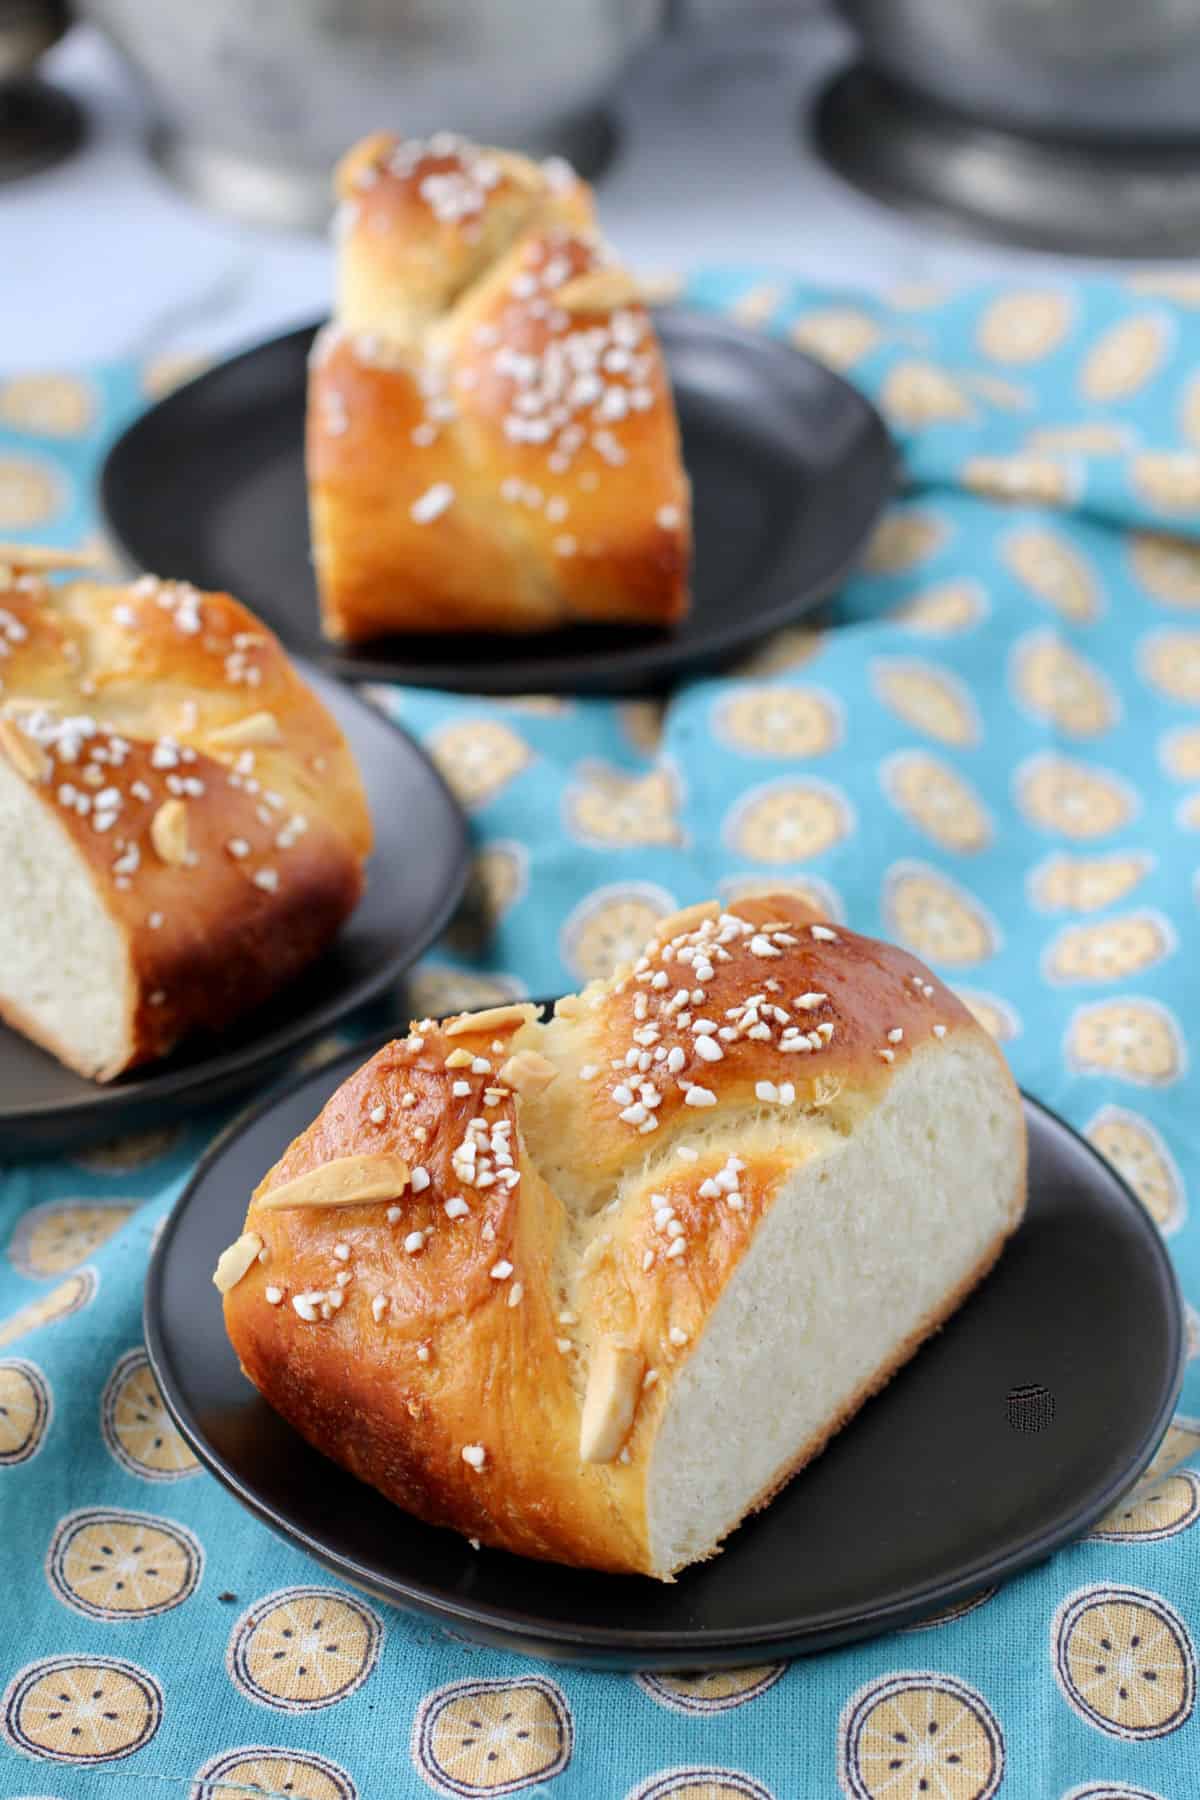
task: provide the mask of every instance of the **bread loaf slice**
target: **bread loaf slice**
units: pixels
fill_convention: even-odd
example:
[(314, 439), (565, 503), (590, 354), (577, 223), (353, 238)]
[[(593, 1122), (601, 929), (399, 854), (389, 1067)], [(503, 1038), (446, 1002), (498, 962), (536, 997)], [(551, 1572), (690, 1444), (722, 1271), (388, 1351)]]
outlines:
[[(1000, 1051), (954, 995), (907, 952), (817, 920), (795, 897), (778, 894), (693, 910), (666, 923), (635, 966), (563, 1003), (545, 1026), (524, 1006), (417, 1027), (354, 1073), (256, 1190), (245, 1223), (256, 1251), (239, 1280), (222, 1279), (227, 1329), (249, 1379), (312, 1444), (419, 1516), (521, 1554), (666, 1578), (713, 1551), (746, 1514), (770, 1499), (953, 1312), (998, 1256), (1025, 1208), (1025, 1133), (1020, 1098)], [(371, 1173), (385, 1158), (402, 1159), (385, 1198)]]
[(371, 832), (361, 781), (340, 728), (296, 673), (275, 637), (233, 598), (147, 577), (123, 587), (75, 577), (57, 586), (47, 580), (57, 553), (0, 546), (0, 1016), (81, 1073), (103, 1081), (167, 1051), (193, 1030), (222, 1028), (275, 992), (325, 947), (359, 898)]
[(333, 319), (314, 345), (308, 395), (307, 458), (313, 547), (324, 631), (332, 639), (353, 642), (392, 632), (538, 632), (580, 619), (665, 625), (687, 609), (691, 536), (690, 497), (670, 384), (650, 316), (630, 275), (614, 263), (595, 226), (590, 189), (565, 166), (474, 145), (448, 132), (413, 141), (378, 132), (350, 151), (338, 167), (338, 289)]

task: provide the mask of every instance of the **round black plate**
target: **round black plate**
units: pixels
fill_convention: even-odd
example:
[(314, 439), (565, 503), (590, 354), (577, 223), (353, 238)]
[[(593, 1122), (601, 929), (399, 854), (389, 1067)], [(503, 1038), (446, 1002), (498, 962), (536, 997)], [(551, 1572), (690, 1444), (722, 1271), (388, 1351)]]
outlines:
[(890, 492), (894, 466), (892, 446), (878, 414), (853, 387), (789, 346), (717, 318), (666, 309), (655, 318), (671, 374), (693, 492), (696, 539), (692, 613), (673, 631), (584, 626), (531, 638), (465, 635), (390, 638), (342, 651), (321, 640), (310, 560), (303, 461), (306, 360), (314, 328), (301, 329), (245, 352), (183, 386), (137, 420), (113, 446), (101, 476), (101, 498), (110, 536), (137, 566), (231, 592), (266, 619), (287, 643), (342, 676), (489, 694), (538, 692), (634, 692), (720, 664), (825, 599), (848, 573)]
[(738, 1529), (719, 1558), (685, 1572), (675, 1585), (568, 1569), (471, 1547), (456, 1534), (419, 1524), (316, 1453), (270, 1410), (240, 1374), (208, 1275), (220, 1251), (239, 1234), (250, 1189), (370, 1048), (366, 1044), (268, 1101), (212, 1148), (171, 1215), (149, 1269), (145, 1305), (146, 1345), (166, 1403), (201, 1460), (261, 1519), (339, 1576), (387, 1601), (431, 1615), (456, 1633), (521, 1652), (615, 1668), (704, 1668), (811, 1651), (904, 1625), (1044, 1558), (1098, 1520), (1148, 1463), (1170, 1418), (1183, 1371), (1181, 1307), (1173, 1271), (1154, 1224), (1114, 1171), (1063, 1122), (1029, 1099), (1030, 1201), (1027, 1218), (990, 1277), (944, 1330), (766, 1510)]
[(376, 834), (363, 899), (329, 950), (275, 999), (220, 1036), (191, 1039), (171, 1057), (102, 1086), (83, 1079), (11, 1029), (0, 1026), (0, 1151), (5, 1157), (58, 1150), (67, 1144), (100, 1139), (192, 1112), (248, 1085), (347, 1013), (391, 985), (437, 936), (460, 899), (468, 868), (467, 829), (460, 810), (433, 765), (406, 734), (340, 684), (308, 667), (301, 671), (344, 730), (362, 773)]

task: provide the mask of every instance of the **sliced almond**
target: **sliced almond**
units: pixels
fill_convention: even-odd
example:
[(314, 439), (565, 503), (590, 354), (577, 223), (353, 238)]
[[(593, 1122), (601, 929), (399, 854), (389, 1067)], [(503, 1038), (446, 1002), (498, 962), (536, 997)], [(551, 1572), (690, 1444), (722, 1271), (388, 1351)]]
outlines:
[(409, 1166), (402, 1158), (392, 1155), (360, 1155), (336, 1159), (265, 1192), (255, 1190), (254, 1205), (265, 1210), (287, 1210), (305, 1207), (341, 1207), (372, 1202), (396, 1200), (408, 1187), (410, 1175)]
[(672, 271), (642, 272), (638, 280), (639, 292), (643, 304), (649, 307), (658, 306), (678, 301), (683, 290), (685, 280), (679, 273)]
[(0, 563), (22, 570), (33, 571), (94, 567), (104, 560), (103, 553), (97, 548), (59, 549), (4, 542), (0, 544)]
[(40, 746), (8, 719), (0, 719), (0, 750), (19, 775), (29, 782), (44, 783), (51, 773), (51, 761)]
[(506, 1061), (498, 1072), (498, 1080), (518, 1093), (531, 1098), (543, 1091), (557, 1078), (558, 1072), (557, 1066), (536, 1051), (522, 1050), (517, 1052)]
[(245, 1232), (221, 1254), (212, 1277), (213, 1283), (222, 1294), (231, 1290), (246, 1274), (264, 1248), (263, 1239), (255, 1232)]
[(765, 877), (741, 885), (736, 901), (731, 903), (727, 910), (738, 917), (746, 918), (743, 907), (749, 901), (770, 898), (776, 900), (786, 897), (789, 902), (789, 919), (763, 924), (755, 923), (756, 930), (767, 933), (780, 929), (794, 931), (798, 923), (807, 924), (820, 921), (822, 916), (802, 887), (794, 884), (785, 876)]
[(540, 192), (544, 189), (547, 178), (542, 168), (535, 162), (517, 153), (501, 151), (492, 155), (500, 168), (504, 182), (520, 189), (529, 194)]
[(690, 932), (707, 919), (716, 919), (721, 915), (717, 901), (706, 901), (686, 908), (660, 921), (655, 928), (653, 942), (660, 944)]
[(617, 267), (601, 267), (584, 272), (567, 281), (553, 293), (553, 304), (570, 313), (604, 312), (641, 303), (641, 287), (627, 270)]
[(811, 1097), (811, 1104), (818, 1108), (830, 1105), (840, 1094), (842, 1086), (841, 1078), (833, 1075), (823, 1075), (818, 1077), (813, 1086)]
[(454, 1069), (464, 1067), (470, 1067), (475, 1059), (470, 1051), (460, 1047), (447, 1055), (443, 1065), (448, 1069)]
[(183, 866), (188, 852), (188, 828), (186, 807), (180, 798), (172, 798), (163, 803), (154, 814), (150, 827), (151, 842), (159, 858), (169, 866)]
[(334, 170), (338, 198), (353, 198), (358, 190), (359, 179), (365, 170), (374, 169), (377, 173), (399, 141), (395, 133), (382, 129), (370, 134), (343, 155)]
[(232, 748), (236, 747), (270, 745), (282, 742), (282, 733), (275, 715), (269, 711), (263, 710), (245, 716), (209, 733), (209, 741), (212, 745)]
[(582, 1462), (607, 1463), (616, 1459), (633, 1423), (645, 1368), (645, 1360), (641, 1350), (617, 1338), (605, 1337), (600, 1342), (590, 1367), (581, 1418), (580, 1439), (580, 1458)]
[(513, 1003), (461, 1015), (448, 1022), (444, 1028), (446, 1037), (454, 1037), (476, 1032), (493, 1032), (510, 1026), (515, 1027), (536, 1020), (537, 1008), (530, 1003)]

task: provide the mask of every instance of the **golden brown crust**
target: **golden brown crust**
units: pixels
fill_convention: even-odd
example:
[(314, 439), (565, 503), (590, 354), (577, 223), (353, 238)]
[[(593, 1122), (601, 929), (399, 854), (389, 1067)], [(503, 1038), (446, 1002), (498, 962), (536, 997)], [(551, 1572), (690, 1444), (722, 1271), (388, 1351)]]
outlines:
[[(791, 895), (739, 899), (728, 911), (755, 930), (723, 945), (715, 931), (711, 962), (704, 933), (711, 921), (687, 919), (665, 959), (660, 949), (612, 983), (585, 992), (580, 1013), (567, 1024), (577, 1061), (596, 1067), (596, 1078), (556, 1088), (545, 1135), (588, 1145), (588, 1166), (598, 1184), (611, 1181), (626, 1165), (631, 1138), (647, 1121), (622, 1119), (628, 1087), (636, 1105), (642, 1080), (649, 1080), (661, 1096), (652, 1110), (657, 1124), (643, 1134), (647, 1148), (658, 1150), (673, 1130), (702, 1121), (708, 1108), (688, 1106), (687, 1090), (719, 1088), (722, 1107), (736, 1101), (753, 1108), (759, 1081), (793, 1085), (798, 1106), (816, 1108), (835, 1130), (844, 1131), (871, 1109), (897, 1069), (930, 1037), (935, 1023), (950, 1031), (974, 1026), (973, 1018), (952, 991), (906, 950), (812, 919), (810, 909)], [(715, 1026), (721, 1060), (710, 1063), (700, 1052), (694, 1024), (708, 1020)], [(829, 1037), (807, 1051), (783, 1051), (790, 1031)], [(659, 1046), (678, 1051), (682, 1061), (666, 1070), (654, 1057)], [(623, 1065), (636, 1048), (652, 1058), (643, 1069), (629, 1070)], [(757, 993), (763, 1003), (733, 1020), (726, 1015)], [(794, 1004), (799, 996), (820, 996), (805, 1009)], [(674, 921), (659, 926), (660, 947)], [(753, 953), (760, 935), (767, 955)], [(638, 1043), (657, 1029), (657, 1040)]]
[(314, 548), (326, 633), (351, 641), (390, 631), (535, 631), (572, 619), (671, 622), (686, 610), (690, 542), (689, 497), (669, 384), (646, 309), (599, 292), (590, 311), (579, 278), (608, 272), (583, 184), (504, 152), (481, 151), (445, 135), (422, 146), (377, 135), (352, 152), (338, 175), (344, 210), (336, 323), (315, 348), (310, 383), (307, 447)]
[(425, 327), (439, 319), (536, 217), (564, 230), (589, 234), (595, 229), (590, 190), (578, 179), (560, 172), (553, 178), (524, 156), (499, 150), (481, 150), (446, 132), (423, 142), (379, 131), (352, 148), (340, 162), (334, 180), (339, 203), (337, 231), (341, 247), (337, 270), (337, 318), (350, 333), (374, 333), (394, 344), (415, 346)]
[[(1000, 1086), (1017, 1102), (1007, 1066), (963, 1005), (906, 952), (812, 920), (807, 904), (782, 893), (664, 924), (658, 944), (626, 974), (587, 990), (545, 1028), (518, 1014), (417, 1026), (351, 1077), (259, 1186), (245, 1223), (265, 1240), (268, 1256), (225, 1296), (226, 1326), (248, 1377), (311, 1443), (420, 1517), (523, 1554), (610, 1569), (652, 1572), (644, 1487), (669, 1390), (786, 1178), (810, 1156), (820, 1156), (873, 1109), (908, 1056), (937, 1054), (944, 1037), (989, 1044)], [(383, 1154), (404, 1159), (415, 1179), (391, 1206), (274, 1212), (256, 1203), (278, 1186), (340, 1157)], [(646, 1383), (619, 1451), (621, 1407), (597, 1408), (583, 1446), (609, 1460), (581, 1461), (581, 1419), (590, 1376), (613, 1343)], [(804, 1462), (952, 1311), (999, 1250), (999, 1245), (771, 1486)], [(691, 1021), (733, 1028), (716, 1061), (702, 1057), (674, 999), (680, 984), (656, 977), (687, 967)], [(499, 1074), (537, 1056), (557, 1067), (555, 1079), (514, 1092)], [(746, 1003), (761, 992), (789, 1018), (752, 1037)], [(817, 1034), (817, 1048), (785, 1051), (782, 1034), (797, 1019)], [(720, 1108), (687, 1104), (689, 1087), (719, 1089)], [(640, 1081), (654, 1079), (656, 1102), (638, 1113)], [(651, 1055), (650, 1075), (628, 1067), (629, 1048)], [(1022, 1171), (1014, 1165), (1013, 1226), (1023, 1199)]]
[[(561, 1420), (575, 1405), (570, 1361), (555, 1350), (554, 1261), (565, 1227), (563, 1208), (526, 1164), (519, 1183), (474, 1187), (463, 1181), (453, 1156), (474, 1116), (516, 1132), (516, 1103), (507, 1092), (489, 1106), (490, 1075), (445, 1069), (445, 1057), (465, 1044), (496, 1067), (504, 1056), (489, 1047), (514, 1035), (510, 1030), (449, 1039), (439, 1028), (387, 1046), (346, 1082), (260, 1185), (258, 1195), (354, 1147), (397, 1154), (428, 1176), (428, 1187), (411, 1178), (392, 1221), (383, 1205), (352, 1212), (273, 1211), (251, 1205), (253, 1228), (265, 1241), (268, 1256), (224, 1299), (227, 1327), (247, 1376), (309, 1441), (418, 1516), (533, 1556), (570, 1559), (601, 1539), (612, 1540), (607, 1567), (627, 1566), (636, 1553), (630, 1534), (615, 1534), (607, 1507), (608, 1471), (598, 1467), (575, 1479), (575, 1448), (562, 1443)], [(334, 1319), (315, 1326), (294, 1309), (296, 1296), (327, 1294), (341, 1272), (351, 1274)], [(494, 1462), (477, 1473), (462, 1461), (463, 1448), (481, 1441)], [(467, 1216), (448, 1219), (444, 1203), (453, 1196), (469, 1196)], [(273, 1307), (265, 1292), (278, 1282), (286, 1291)], [(431, 1235), (416, 1253), (405, 1245), (429, 1229)], [(378, 1320), (371, 1309), (377, 1295), (389, 1302)], [(471, 1088), (467, 1097), (451, 1093), (455, 1083)], [(495, 1479), (502, 1443), (504, 1475)]]
[[(28, 783), (86, 864), (108, 912), (129, 945), (135, 981), (129, 1055), (118, 1067), (81, 1071), (105, 1078), (166, 1051), (191, 1030), (221, 1028), (277, 991), (327, 944), (360, 897), (371, 832), (361, 782), (340, 728), (299, 677), (274, 635), (233, 598), (147, 578), (123, 587), (76, 580), (57, 587), (17, 565), (0, 593), (7, 633), (0, 702), (9, 724), (43, 759), (42, 777)], [(227, 734), (242, 718), (272, 719), (272, 742), (229, 743)], [(78, 1067), (71, 1045), (46, 1046)]]

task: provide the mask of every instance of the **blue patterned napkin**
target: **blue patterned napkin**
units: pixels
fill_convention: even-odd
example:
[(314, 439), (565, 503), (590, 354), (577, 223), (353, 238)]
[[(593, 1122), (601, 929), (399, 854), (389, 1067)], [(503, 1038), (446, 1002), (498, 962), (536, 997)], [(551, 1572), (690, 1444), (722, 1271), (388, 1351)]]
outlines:
[[(1162, 273), (1028, 290), (897, 291), (885, 304), (715, 271), (693, 281), (689, 299), (752, 317), (847, 370), (881, 402), (903, 446), (908, 484), (824, 625), (782, 633), (729, 678), (691, 683), (664, 706), (537, 698), (502, 704), (399, 689), (378, 696), (431, 750), (471, 814), (476, 862), (467, 906), (413, 982), (415, 1011), (556, 990), (601, 972), (677, 905), (781, 877), (806, 886), (833, 917), (903, 940), (951, 980), (1004, 1045), (1023, 1083), (1072, 1120), (1122, 1169), (1171, 1243), (1186, 1294), (1200, 1295), (1200, 1222), (1187, 1219), (1200, 1142), (1187, 1059), (1200, 1017), (1195, 874), (1200, 823), (1200, 534), (1200, 275)], [(216, 1125), (211, 1117), (51, 1162), (7, 1167), (0, 1185), (0, 1793), (6, 1797), (379, 1800), (405, 1795), (497, 1796), (544, 1786), (558, 1800), (989, 1800), (1182, 1800), (1200, 1791), (1195, 1655), (1200, 1595), (1200, 1379), (1193, 1364), (1154, 1474), (1087, 1539), (1006, 1586), (908, 1632), (793, 1664), (697, 1678), (588, 1675), (476, 1649), (363, 1599), (269, 1536), (201, 1473), (164, 1414), (140, 1344), (140, 1286), (155, 1231)], [(111, 435), (173, 371), (122, 366), (0, 383), (0, 537), (74, 543), (92, 532), (94, 469)]]

